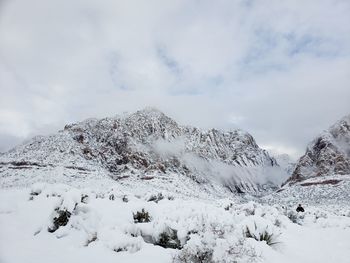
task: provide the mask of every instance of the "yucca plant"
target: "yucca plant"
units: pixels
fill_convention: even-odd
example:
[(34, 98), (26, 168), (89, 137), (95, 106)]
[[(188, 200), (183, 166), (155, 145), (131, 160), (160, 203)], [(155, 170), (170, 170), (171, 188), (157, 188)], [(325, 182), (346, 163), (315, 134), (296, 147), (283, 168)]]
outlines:
[(267, 227), (263, 232), (260, 233), (260, 231), (257, 236), (254, 232), (256, 232), (257, 228), (257, 226), (255, 222), (254, 225), (255, 231), (253, 232), (250, 230), (248, 226), (246, 226), (245, 235), (248, 238), (253, 238), (258, 241), (265, 241), (267, 245), (271, 246), (275, 245), (279, 243), (276, 239), (277, 237), (276, 235), (267, 231)]

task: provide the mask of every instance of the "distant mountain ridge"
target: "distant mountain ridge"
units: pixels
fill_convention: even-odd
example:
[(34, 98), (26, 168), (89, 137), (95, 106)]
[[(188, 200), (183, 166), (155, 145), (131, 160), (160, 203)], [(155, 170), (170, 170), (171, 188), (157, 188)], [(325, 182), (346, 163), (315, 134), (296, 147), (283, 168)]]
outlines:
[(292, 175), (288, 180), (287, 183), (296, 183), (311, 178), (332, 175), (350, 175), (350, 115), (347, 115), (318, 136), (309, 144), (304, 155), (299, 160)]
[(112, 179), (119, 180), (130, 177), (142, 180), (151, 180), (156, 176), (162, 176), (175, 173), (184, 175), (199, 184), (203, 183), (210, 184), (211, 180), (217, 180), (232, 192), (244, 192), (255, 193), (276, 187), (275, 178), (269, 177), (274, 169), (279, 169), (275, 159), (257, 145), (253, 137), (246, 132), (239, 130), (230, 131), (210, 130), (203, 130), (193, 127), (180, 125), (160, 111), (152, 108), (147, 108), (131, 114), (101, 119), (89, 119), (82, 122), (68, 125), (62, 131), (50, 136), (37, 136), (27, 143), (23, 144), (0, 156), (0, 177), (11, 177), (14, 170), (24, 172), (29, 169), (37, 169), (55, 167), (74, 170), (82, 174), (92, 172), (107, 173)]

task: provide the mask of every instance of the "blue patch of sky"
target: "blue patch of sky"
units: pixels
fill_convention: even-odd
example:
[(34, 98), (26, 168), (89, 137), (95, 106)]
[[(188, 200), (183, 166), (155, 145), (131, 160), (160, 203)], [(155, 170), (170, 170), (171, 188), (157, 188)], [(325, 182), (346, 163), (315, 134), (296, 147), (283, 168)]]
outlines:
[(272, 70), (275, 71), (283, 71), (287, 69), (285, 64), (284, 64), (279, 61), (274, 61), (269, 58), (273, 55), (273, 53), (280, 43), (280, 36), (273, 31), (261, 28), (257, 28), (254, 33), (254, 40), (251, 47), (246, 56), (242, 57), (244, 58), (238, 62), (239, 70), (237, 75), (237, 79), (241, 79), (246, 77), (250, 75), (250, 73), (259, 74), (265, 73)]
[[(247, 55), (238, 63), (239, 69), (237, 75), (237, 80), (241, 80), (251, 76), (251, 74), (263, 74), (270, 71), (287, 71), (292, 64), (289, 63), (291, 58), (292, 59), (302, 55), (311, 56), (319, 58), (331, 59), (340, 55), (340, 48), (336, 41), (309, 34), (299, 35), (296, 33), (292, 32), (284, 34), (274, 32), (273, 30), (268, 29), (258, 28), (254, 34), (254, 41)], [(277, 50), (282, 53), (273, 54)]]
[(211, 94), (214, 96), (218, 94), (221, 91), (225, 89), (224, 84), (224, 77), (220, 75), (218, 76), (212, 76), (204, 77), (201, 79), (199, 79), (192, 84), (178, 83), (179, 85), (168, 91), (169, 95), (177, 96), (184, 95), (194, 96), (198, 95), (207, 94)]
[(289, 47), (288, 52), (288, 56), (292, 57), (305, 54), (317, 57), (331, 58), (340, 55), (340, 48), (338, 44), (330, 39), (323, 38), (318, 36), (314, 36), (310, 34), (299, 36), (293, 33), (289, 33), (283, 37), (288, 41)]
[(113, 52), (112, 52), (109, 57), (108, 65), (109, 67), (109, 75), (110, 75), (113, 87), (115, 87), (121, 90), (128, 90), (128, 88), (122, 81), (119, 75), (119, 61), (120, 59), (117, 53)]
[(180, 75), (182, 72), (179, 64), (175, 59), (170, 56), (165, 48), (161, 46), (157, 46), (156, 49), (156, 53), (158, 57), (161, 61), (172, 73), (176, 75)]
[(245, 7), (247, 8), (251, 8), (254, 4), (255, 0), (241, 0), (239, 3), (240, 5)]

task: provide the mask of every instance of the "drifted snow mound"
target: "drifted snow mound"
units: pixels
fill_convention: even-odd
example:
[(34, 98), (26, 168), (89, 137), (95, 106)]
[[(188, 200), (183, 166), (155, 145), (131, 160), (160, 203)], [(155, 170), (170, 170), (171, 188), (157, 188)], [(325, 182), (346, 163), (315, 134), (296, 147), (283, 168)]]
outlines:
[(219, 183), (233, 192), (241, 192), (258, 193), (264, 190), (276, 187), (284, 179), (283, 172), (272, 157), (258, 146), (251, 135), (240, 130), (229, 131), (209, 130), (201, 130), (195, 127), (181, 126), (158, 110), (148, 108), (131, 114), (103, 119), (90, 119), (79, 123), (68, 125), (61, 131), (54, 135), (43, 137), (35, 137), (30, 141), (6, 153), (0, 157), (0, 177), (6, 178), (6, 186), (29, 174), (34, 177), (38, 170), (48, 172), (59, 167), (62, 171), (58, 173), (81, 179), (92, 177), (97, 178), (105, 176), (118, 180), (128, 180), (128, 178), (137, 178), (141, 180), (151, 180), (156, 177), (172, 174), (180, 174), (192, 179), (195, 183), (204, 184)]
[(298, 182), (313, 177), (326, 176), (334, 174), (339, 175), (345, 175), (350, 174), (350, 114), (336, 123), (312, 141), (307, 148), (306, 153), (299, 160), (292, 175), (287, 182), (292, 183)]

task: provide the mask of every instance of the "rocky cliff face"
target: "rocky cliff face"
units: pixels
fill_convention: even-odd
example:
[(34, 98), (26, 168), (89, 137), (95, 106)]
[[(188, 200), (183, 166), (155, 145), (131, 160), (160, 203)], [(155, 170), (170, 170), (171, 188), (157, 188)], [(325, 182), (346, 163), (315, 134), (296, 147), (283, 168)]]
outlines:
[(311, 142), (307, 148), (305, 155), (300, 158), (292, 175), (287, 182), (294, 183), (313, 177), (332, 175), (343, 175), (350, 174), (350, 114), (336, 123)]
[(156, 176), (164, 176), (172, 174), (180, 174), (185, 175), (198, 183), (209, 183), (213, 180), (218, 181), (233, 192), (258, 192), (264, 189), (274, 187), (274, 180), (269, 178), (272, 170), (278, 168), (275, 159), (270, 157), (266, 151), (260, 149), (251, 135), (240, 130), (229, 131), (209, 130), (203, 130), (193, 127), (181, 126), (158, 110), (149, 108), (132, 114), (102, 119), (90, 119), (79, 123), (68, 125), (61, 131), (54, 135), (45, 137), (36, 137), (26, 144), (19, 146), (0, 157), (0, 176), (8, 175), (13, 170), (37, 169), (55, 167), (61, 167), (83, 173), (91, 171), (97, 171), (104, 173), (117, 180), (130, 177), (147, 180), (151, 180)]

